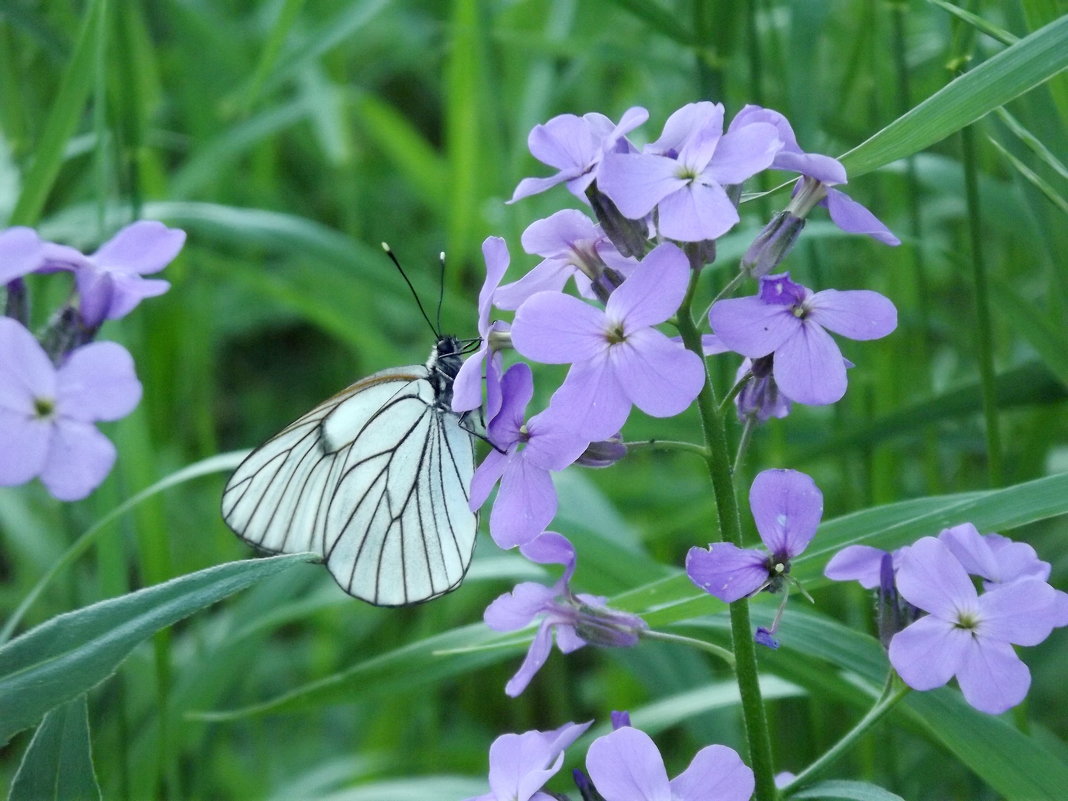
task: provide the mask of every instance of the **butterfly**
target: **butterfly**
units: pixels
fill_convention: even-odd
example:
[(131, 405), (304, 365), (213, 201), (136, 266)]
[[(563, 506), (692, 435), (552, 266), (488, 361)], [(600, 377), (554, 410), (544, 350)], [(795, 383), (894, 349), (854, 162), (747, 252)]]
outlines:
[(473, 436), (463, 416), (451, 410), (452, 386), (461, 364), (462, 344), (456, 337), (439, 335), (426, 364), (386, 369), (363, 378), (309, 411), (251, 453), (230, 477), (222, 497), (222, 517), (239, 537), (268, 553), (318, 552), (332, 576), (346, 593), (378, 606), (403, 606), (434, 599), (460, 586), (470, 564), (477, 532), (477, 516), (469, 507), (469, 486), (474, 470)]

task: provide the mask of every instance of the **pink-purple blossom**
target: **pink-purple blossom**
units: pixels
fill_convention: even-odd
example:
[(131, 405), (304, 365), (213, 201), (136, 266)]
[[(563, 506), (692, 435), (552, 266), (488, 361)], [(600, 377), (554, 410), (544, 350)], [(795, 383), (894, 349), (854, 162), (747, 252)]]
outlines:
[(572, 423), (577, 432), (590, 441), (609, 438), (621, 429), (633, 405), (655, 418), (679, 414), (693, 402), (702, 387), (705, 373), (701, 358), (653, 327), (674, 315), (683, 299), (691, 276), (685, 256), (677, 246), (666, 242), (649, 253), (624, 283), (610, 295), (603, 311), (574, 297), (555, 292), (539, 292), (528, 299), (518, 308), (512, 327), (513, 346), (525, 357), (543, 363), (572, 365), (564, 381), (552, 398), (552, 405)]
[(93, 330), (107, 320), (126, 316), (142, 299), (165, 293), (171, 284), (163, 279), (147, 279), (142, 276), (159, 272), (177, 256), (185, 241), (185, 231), (170, 228), (157, 221), (138, 221), (122, 229), (89, 257), (72, 247), (47, 243), (44, 254), (46, 270), (70, 270), (74, 273), (80, 300), (80, 313), (85, 326)]
[(602, 114), (591, 112), (580, 117), (573, 114), (562, 114), (534, 127), (528, 136), (528, 146), (532, 155), (541, 162), (559, 170), (555, 175), (543, 178), (525, 178), (519, 183), (509, 203), (544, 191), (560, 183), (566, 183), (568, 190), (577, 197), (585, 199), (586, 188), (597, 178), (598, 169), (605, 155), (618, 149), (625, 152), (631, 149), (625, 135), (643, 123), (648, 117), (647, 109), (633, 107), (624, 112), (618, 125)]
[(821, 520), (823, 508), (822, 493), (810, 477), (798, 471), (772, 468), (757, 475), (750, 488), (750, 505), (759, 535), (767, 550), (744, 549), (727, 542), (714, 543), (706, 549), (694, 546), (686, 556), (686, 573), (695, 584), (721, 600), (730, 603), (764, 590), (775, 592), (781, 589), (788, 578), (791, 559), (803, 552), (813, 537)]
[(117, 343), (97, 342), (75, 349), (56, 367), (31, 333), (15, 320), (0, 317), (0, 485), (19, 485), (38, 476), (53, 496), (64, 501), (82, 499), (98, 486), (111, 469), (117, 454), (111, 442), (95, 428), (94, 422), (116, 420), (132, 412), (141, 398), (141, 389), (130, 354)]
[(897, 326), (897, 310), (886, 297), (869, 290), (826, 290), (814, 293), (809, 289), (792, 281), (788, 273), (760, 278), (760, 290), (757, 296), (720, 300), (712, 306), (709, 317), (711, 325), (724, 344), (732, 350), (753, 359), (774, 355), (773, 376), (778, 387), (791, 401), (812, 405), (823, 405), (836, 402), (844, 396), (847, 385), (846, 372), (847, 362), (828, 330), (854, 340), (873, 340), (889, 335)]
[(1022, 702), (1030, 686), (1030, 672), (1011, 646), (1041, 643), (1058, 623), (1054, 588), (1039, 579), (1025, 578), (998, 586), (979, 595), (964, 567), (942, 540), (925, 536), (904, 551), (895, 577), (900, 595), (915, 607), (928, 613), (895, 635), (889, 645), (889, 658), (896, 671), (909, 686), (919, 690), (935, 689), (956, 677), (966, 701), (980, 711), (997, 714)]
[(586, 761), (587, 772), (598, 792), (606, 801), (747, 801), (752, 795), (755, 785), (754, 774), (733, 749), (722, 745), (711, 745), (700, 749), (683, 773), (669, 780), (662, 756), (652, 739), (640, 729), (624, 726), (597, 739), (591, 744)]
[(490, 533), (496, 543), (506, 549), (529, 542), (540, 534), (554, 517), (557, 507), (557, 499), (550, 472), (562, 470), (575, 461), (588, 445), (588, 441), (578, 437), (563, 417), (552, 408), (525, 420), (525, 410), (533, 395), (533, 379), (530, 367), (523, 362), (511, 366), (501, 380), (502, 400), (500, 410), (489, 423), (486, 435), (493, 446), (477, 469), (471, 481), (470, 507), (475, 511), (484, 504), (493, 486), (499, 481), (500, 485), (490, 517)]
[(735, 131), (723, 132), (723, 105), (704, 101), (680, 108), (666, 121), (662, 137), (639, 153), (612, 153), (605, 156), (598, 175), (598, 187), (627, 218), (640, 219), (656, 210), (656, 227), (661, 236), (678, 241), (693, 242), (717, 239), (739, 221), (737, 209), (724, 187), (739, 184), (770, 165), (782, 144), (773, 125), (757, 122)]
[(489, 793), (467, 799), (467, 801), (553, 801), (554, 797), (541, 791), (546, 782), (558, 772), (563, 763), (563, 752), (591, 725), (591, 721), (584, 723), (568, 723), (554, 730), (548, 731), (531, 730), (520, 734), (504, 734), (497, 738), (489, 749)]
[(513, 590), (498, 597), (485, 609), (484, 618), (487, 625), (497, 631), (513, 631), (523, 628), (541, 615), (541, 623), (521, 666), (505, 687), (506, 694), (514, 698), (521, 694), (549, 656), (554, 634), (557, 646), (563, 654), (570, 653), (587, 644), (609, 647), (629, 647), (637, 643), (640, 632), (648, 627), (640, 617), (608, 608), (603, 597), (571, 592), (570, 581), (575, 571), (576, 557), (574, 547), (565, 537), (555, 532), (547, 531), (520, 548), (525, 557), (540, 564), (560, 564), (565, 568), (560, 578), (550, 587), (532, 581), (520, 583)]

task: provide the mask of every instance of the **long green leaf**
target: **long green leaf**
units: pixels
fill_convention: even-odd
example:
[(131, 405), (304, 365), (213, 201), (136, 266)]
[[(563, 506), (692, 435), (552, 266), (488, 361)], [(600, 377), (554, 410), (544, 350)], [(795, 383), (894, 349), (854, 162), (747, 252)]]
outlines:
[(23, 757), (10, 789), (8, 801), (99, 801), (101, 793), (93, 770), (86, 696), (82, 695), (48, 712), (37, 729)]
[(870, 783), (854, 781), (833, 780), (820, 782), (809, 786), (798, 792), (787, 797), (794, 799), (848, 799), (852, 801), (905, 801), (902, 797)]
[(35, 224), (53, 186), (64, 159), (65, 149), (82, 118), (85, 104), (96, 78), (95, 62), (97, 41), (102, 34), (106, 3), (102, 0), (93, 0), (89, 5), (69, 62), (63, 74), (51, 111), (34, 149), (34, 160), (23, 182), (23, 191), (11, 215), (10, 225)]
[(924, 150), (1050, 78), (1068, 67), (1068, 15), (1065, 15), (1024, 38), (953, 81), (840, 158), (852, 179), (893, 161)]
[(53, 618), (0, 648), (0, 744), (5, 743), (12, 735), (38, 721), (47, 712), (87, 691), (111, 675), (136, 646), (159, 630), (254, 583), (315, 558), (313, 554), (297, 554), (223, 564)]

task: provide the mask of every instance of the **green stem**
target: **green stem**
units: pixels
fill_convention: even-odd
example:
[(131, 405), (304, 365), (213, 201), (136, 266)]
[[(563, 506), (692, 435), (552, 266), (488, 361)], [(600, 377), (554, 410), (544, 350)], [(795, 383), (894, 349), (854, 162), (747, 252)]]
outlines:
[(887, 714), (911, 689), (901, 681), (895, 681), (895, 674), (890, 672), (882, 694), (877, 702), (859, 722), (826, 752), (795, 777), (781, 790), (783, 797), (787, 797), (821, 774), (851, 748), (859, 738)]
[[(759, 684), (755, 645), (747, 600), (743, 599), (729, 605), (733, 646), (736, 662), (735, 673), (738, 684), (748, 748), (749, 763), (756, 777), (755, 801), (773, 801), (778, 797), (775, 785), (769, 733)], [(720, 412), (711, 382), (706, 372), (705, 382), (697, 399), (699, 414), (708, 451), (707, 464), (714, 494), (721, 539), (741, 547), (741, 530), (723, 416)], [(693, 319), (691, 310), (697, 275), (691, 277), (690, 287), (677, 316), (678, 329), (687, 348), (702, 355), (701, 338)]]
[(673, 634), (649, 629), (641, 631), (640, 636), (646, 639), (653, 639), (685, 645), (707, 652), (723, 660), (733, 669), (736, 664), (734, 655), (730, 650), (706, 641), (681, 635)]
[(670, 450), (694, 453), (704, 459), (707, 459), (707, 450), (704, 446), (694, 443), (684, 441), (664, 440), (650, 439), (652, 440), (632, 441), (623, 443), (629, 452), (644, 450)]

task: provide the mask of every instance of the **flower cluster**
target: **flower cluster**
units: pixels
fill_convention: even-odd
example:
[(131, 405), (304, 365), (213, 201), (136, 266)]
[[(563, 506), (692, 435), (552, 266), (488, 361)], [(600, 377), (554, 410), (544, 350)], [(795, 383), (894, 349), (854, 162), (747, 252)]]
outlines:
[[(1013, 645), (1036, 645), (1046, 639), (1054, 628), (1068, 625), (1068, 595), (1046, 584), (1051, 565), (1039, 559), (1031, 547), (998, 534), (981, 535), (972, 523), (963, 523), (889, 554), (871, 546), (850, 545), (831, 558), (824, 573), (833, 580), (856, 580), (868, 588), (880, 587), (881, 605), (898, 601), (898, 607), (880, 615), (881, 633), (895, 671), (912, 689), (928, 690), (940, 687), (956, 676), (965, 699), (977, 709), (996, 715), (1022, 702), (1030, 686), (1030, 672), (1014, 651)], [(883, 621), (896, 621), (896, 625), (885, 631)], [(971, 576), (980, 579), (983, 592), (979, 592)]]
[[(835, 188), (846, 182), (845, 169), (834, 158), (802, 151), (786, 118), (774, 111), (748, 105), (727, 125), (723, 105), (698, 101), (670, 114), (657, 140), (640, 147), (630, 138), (649, 116), (645, 108), (631, 107), (617, 123), (600, 114), (562, 115), (534, 128), (529, 137), (530, 152), (556, 174), (520, 181), (510, 203), (562, 184), (593, 213), (565, 208), (526, 227), (521, 247), (541, 260), (516, 280), (504, 281), (511, 259), (505, 240), (492, 236), (482, 244), (487, 272), (478, 303), (481, 346), (464, 364), (454, 383), (453, 410), (465, 413), (484, 405), (487, 441), (493, 446), (473, 477), (469, 502), (474, 510), (493, 500), (488, 529), (496, 544), (540, 563), (565, 565), (564, 575), (551, 587), (524, 582), (485, 611), (488, 625), (506, 632), (542, 618), (526, 660), (506, 689), (511, 696), (520, 693), (548, 655), (554, 631), (559, 648), (566, 653), (586, 644), (633, 645), (645, 626), (639, 618), (604, 607), (604, 601), (570, 591), (575, 551), (564, 536), (546, 531), (558, 510), (553, 475), (574, 464), (607, 467), (628, 454), (622, 432), (634, 408), (657, 419), (678, 415), (689, 408), (707, 383), (704, 359), (730, 352), (744, 357), (735, 394), (742, 420), (762, 422), (788, 413), (791, 403), (830, 404), (845, 395), (847, 361), (828, 332), (861, 341), (885, 336), (896, 327), (896, 310), (889, 300), (869, 290), (813, 291), (793, 281), (788, 273), (770, 274), (787, 256), (814, 207), (825, 207), (839, 227), (894, 245), (898, 241), (872, 214)], [(799, 516), (776, 535), (765, 535), (771, 556), (717, 542), (710, 551), (691, 553), (687, 568), (696, 583), (728, 601), (783, 586), (790, 561), (812, 537), (821, 511), (819, 491), (807, 476), (780, 470), (754, 485), (754, 512), (768, 508)], [(683, 344), (677, 320), (690, 314), (699, 271), (716, 257), (716, 241), (740, 221), (741, 184), (767, 168), (800, 174), (790, 201), (749, 248), (732, 287), (747, 278), (759, 279), (757, 296), (719, 299), (696, 325), (702, 327), (700, 352)], [(527, 413), (536, 396), (533, 363), (566, 366), (566, 374), (539, 412)], [(761, 642), (774, 646), (775, 624), (756, 633)], [(525, 360), (506, 364), (509, 351)]]
[[(745, 801), (751, 797), (755, 784), (753, 772), (732, 748), (720, 745), (707, 746), (698, 751), (687, 768), (674, 779), (669, 779), (661, 754), (649, 734), (631, 726), (627, 714), (612, 713), (614, 731), (594, 740), (588, 748), (585, 773), (576, 769), (574, 779), (583, 799), (602, 799), (606, 801), (634, 801), (638, 799), (672, 799), (676, 801)], [(544, 792), (544, 786), (559, 770), (563, 761), (563, 751), (589, 728), (591, 721), (583, 724), (569, 723), (553, 731), (529, 731), (522, 734), (506, 734), (496, 738), (490, 749), (489, 792), (466, 801), (552, 801), (566, 796)]]
[[(36, 231), (26, 227), (13, 227), (0, 233), (0, 284), (6, 292), (4, 316), (0, 317), (0, 485), (18, 485), (38, 477), (55, 498), (67, 501), (81, 499), (93, 491), (110, 471), (117, 454), (113, 445), (93, 424), (116, 420), (130, 413), (140, 401), (141, 389), (130, 354), (116, 342), (93, 342), (104, 321), (124, 317), (145, 298), (160, 295), (170, 287), (167, 281), (142, 277), (162, 270), (178, 253), (186, 240), (184, 232), (144, 220), (125, 227), (90, 256), (73, 248), (41, 240)], [(52, 317), (38, 340), (30, 331), (27, 275), (61, 272), (71, 272), (75, 284), (68, 300)]]

